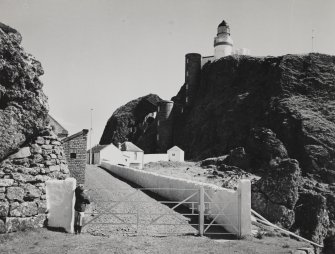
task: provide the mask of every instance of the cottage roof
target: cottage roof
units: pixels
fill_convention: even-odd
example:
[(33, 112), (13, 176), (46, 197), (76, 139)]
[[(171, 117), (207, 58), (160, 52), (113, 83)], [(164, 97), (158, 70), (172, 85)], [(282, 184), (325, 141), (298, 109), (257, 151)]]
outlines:
[(89, 129), (83, 129), (83, 130), (70, 136), (63, 139), (60, 141), (65, 142), (71, 140), (82, 135), (85, 136), (87, 136), (88, 130)]
[[(105, 148), (109, 146), (110, 145), (98, 145), (100, 144), (96, 145), (93, 147), (92, 148), (92, 153), (98, 153)], [(90, 151), (90, 150), (91, 149), (87, 150), (87, 153), (91, 152)]]
[(177, 146), (174, 146), (167, 151), (178, 151), (176, 150), (180, 151), (184, 151), (182, 149)]
[(143, 150), (138, 147), (131, 142), (127, 141), (121, 144), (121, 151), (126, 151), (139, 152), (143, 152)]

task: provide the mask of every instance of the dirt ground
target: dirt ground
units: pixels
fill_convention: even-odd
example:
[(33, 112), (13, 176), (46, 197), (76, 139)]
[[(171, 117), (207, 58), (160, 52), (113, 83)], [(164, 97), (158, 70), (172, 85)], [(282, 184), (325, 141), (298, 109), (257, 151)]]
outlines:
[(228, 240), (214, 240), (206, 237), (186, 236), (151, 237), (151, 236), (141, 237), (133, 237), (118, 235), (111, 235), (108, 237), (98, 236), (94, 236), (88, 233), (77, 235), (60, 232), (51, 231), (44, 228), (30, 231), (0, 235), (0, 254), (43, 253), (51, 253), (55, 254), (62, 253), (75, 254), (94, 253), (101, 254), (105, 253), (124, 254), (198, 254), (251, 254), (292, 253), (300, 247), (307, 246), (302, 243), (285, 237), (279, 238), (266, 237), (262, 239)]

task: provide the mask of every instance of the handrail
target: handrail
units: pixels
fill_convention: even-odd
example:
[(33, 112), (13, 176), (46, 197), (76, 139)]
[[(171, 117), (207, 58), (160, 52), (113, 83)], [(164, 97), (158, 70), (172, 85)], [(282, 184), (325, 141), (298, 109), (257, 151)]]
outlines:
[(270, 222), (262, 216), (255, 211), (251, 209), (251, 212), (259, 218), (256, 218), (258, 221), (268, 226), (271, 226), (292, 236), (304, 241), (305, 241), (313, 245), (318, 247), (323, 248), (324, 246), (311, 241), (293, 233), (287, 230), (281, 228), (274, 224)]

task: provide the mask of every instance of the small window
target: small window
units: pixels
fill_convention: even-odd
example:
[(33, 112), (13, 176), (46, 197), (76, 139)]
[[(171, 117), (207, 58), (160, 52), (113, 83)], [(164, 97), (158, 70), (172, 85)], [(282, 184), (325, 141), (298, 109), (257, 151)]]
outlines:
[(188, 90), (188, 86), (187, 82), (185, 86), (186, 90)]
[(188, 71), (186, 71), (186, 76), (188, 76)]
[(76, 159), (76, 153), (70, 153), (70, 158), (72, 159)]
[(174, 152), (173, 154), (172, 152), (172, 156), (175, 156)]
[(159, 126), (159, 119), (157, 122), (157, 126)]
[(158, 105), (157, 110), (158, 113), (160, 109), (160, 108)]
[(157, 142), (159, 139), (159, 134), (157, 134)]
[(137, 160), (137, 152), (135, 152), (134, 155), (134, 159)]
[(186, 97), (186, 103), (188, 103), (188, 97)]

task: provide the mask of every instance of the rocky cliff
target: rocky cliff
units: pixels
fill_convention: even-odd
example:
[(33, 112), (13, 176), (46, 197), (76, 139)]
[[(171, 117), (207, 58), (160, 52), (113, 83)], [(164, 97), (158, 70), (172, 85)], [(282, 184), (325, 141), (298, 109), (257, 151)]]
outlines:
[(157, 109), (157, 103), (162, 100), (158, 95), (150, 94), (131, 101), (117, 109), (110, 118), (107, 123), (99, 143), (103, 145), (112, 143), (117, 146), (119, 142), (123, 142), (128, 140), (139, 146), (148, 153), (155, 151), (156, 130), (153, 124)]
[(0, 24), (0, 115), (0, 131), (1, 135), (0, 144), (0, 161), (10, 154), (14, 152), (21, 146), (35, 136), (39, 129), (44, 126), (48, 110), (47, 99), (42, 90), (42, 84), (38, 77), (44, 73), (40, 63), (31, 55), (25, 52), (21, 46), (21, 35), (15, 30), (1, 23)]
[[(229, 56), (214, 62), (205, 64), (201, 72), (201, 79), (198, 86), (192, 88), (192, 102), (185, 106), (186, 85), (182, 86), (178, 94), (172, 99), (180, 110), (174, 110), (173, 143), (185, 150), (185, 154), (188, 159), (197, 160), (215, 156), (230, 154), (222, 163), (243, 168), (244, 170), (261, 175), (261, 180), (253, 185), (253, 208), (270, 218), (274, 222), (297, 232), (317, 242), (334, 242), (335, 218), (334, 202), (335, 178), (335, 57), (314, 53), (306, 55), (289, 55), (272, 57)], [(149, 150), (155, 150), (155, 143), (150, 139), (145, 143), (147, 134), (134, 139), (153, 146)], [(244, 154), (234, 153), (236, 148)], [(116, 123), (114, 128), (124, 128)], [(155, 129), (154, 123), (148, 129)], [(129, 136), (129, 141), (134, 140)], [(118, 118), (114, 118), (115, 124)]]
[(34, 57), (24, 51), (21, 45), (21, 35), (14, 29), (0, 23), (0, 233), (17, 231), (33, 227), (43, 226), (46, 219), (46, 208), (45, 181), (52, 179), (63, 179), (69, 176), (69, 172), (65, 158), (64, 151), (59, 139), (46, 124), (48, 109), (47, 99), (42, 90), (42, 84), (38, 77), (44, 73), (41, 64)]

